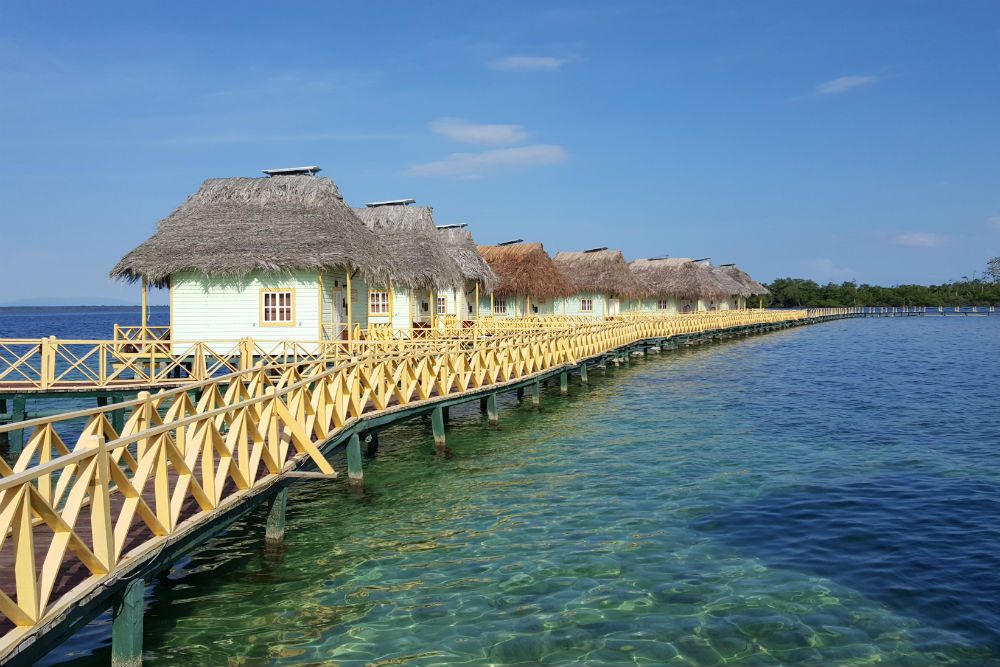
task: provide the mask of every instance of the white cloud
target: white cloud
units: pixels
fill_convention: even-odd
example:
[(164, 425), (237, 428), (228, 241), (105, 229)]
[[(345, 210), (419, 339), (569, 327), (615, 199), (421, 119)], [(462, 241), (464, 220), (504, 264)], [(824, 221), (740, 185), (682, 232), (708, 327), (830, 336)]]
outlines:
[(513, 55), (492, 61), (490, 64), (492, 68), (502, 70), (554, 70), (558, 69), (563, 65), (569, 62), (569, 58), (560, 58), (548, 56), (539, 56)]
[(430, 124), (431, 129), (435, 132), (461, 143), (492, 145), (499, 145), (516, 143), (524, 141), (527, 137), (527, 133), (521, 125), (509, 124), (475, 124), (459, 118), (440, 118)]
[(803, 266), (809, 274), (811, 278), (821, 283), (830, 282), (842, 282), (854, 280), (857, 272), (849, 268), (837, 266), (833, 260), (828, 258), (817, 258), (803, 262)]
[(893, 243), (900, 246), (918, 248), (936, 248), (942, 246), (947, 239), (943, 236), (938, 234), (923, 232), (907, 232), (898, 235), (893, 238)]
[(562, 146), (548, 144), (537, 144), (525, 146), (490, 150), (478, 153), (455, 153), (441, 160), (413, 165), (406, 172), (411, 175), (424, 176), (447, 176), (461, 178), (478, 178), (488, 172), (500, 169), (542, 165), (560, 164), (566, 160), (567, 153)]
[(878, 77), (870, 75), (854, 75), (837, 78), (823, 83), (815, 87), (814, 94), (818, 96), (825, 96), (842, 94), (857, 88), (875, 84), (879, 80)]

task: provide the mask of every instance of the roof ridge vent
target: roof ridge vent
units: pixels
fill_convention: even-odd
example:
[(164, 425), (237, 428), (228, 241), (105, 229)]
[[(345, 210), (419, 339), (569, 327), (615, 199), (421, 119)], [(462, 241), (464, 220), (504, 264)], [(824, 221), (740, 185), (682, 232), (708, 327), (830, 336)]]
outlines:
[(664, 256), (651, 257), (646, 260), (648, 261), (654, 261), (670, 259), (670, 255), (662, 255)]
[(595, 248), (589, 249), (583, 251), (583, 253), (595, 253), (604, 251), (608, 250), (608, 247), (599, 247)]
[(314, 166), (308, 166), (285, 168), (266, 169), (261, 171), (269, 177), (278, 176), (305, 175), (314, 176), (322, 169), (318, 166), (312, 165)]
[(518, 244), (523, 242), (523, 239), (512, 239), (514, 240), (510, 240), (502, 242), (495, 244), (498, 246), (506, 246), (511, 245)]
[(468, 226), (468, 223), (452, 223), (454, 224), (438, 225), (435, 227), (440, 230), (448, 229), (465, 228)]
[(405, 206), (416, 203), (416, 200), (412, 198), (405, 198), (407, 199), (389, 200), (366, 203), (366, 207), (371, 208), (386, 206)]

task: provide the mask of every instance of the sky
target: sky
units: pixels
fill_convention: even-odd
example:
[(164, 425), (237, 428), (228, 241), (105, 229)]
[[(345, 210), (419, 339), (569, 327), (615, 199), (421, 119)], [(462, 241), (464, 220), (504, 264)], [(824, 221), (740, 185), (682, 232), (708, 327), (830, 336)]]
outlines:
[(787, 276), (884, 284), (939, 283), (981, 273), (988, 258), (1000, 254), (1000, 2), (844, 2), (298, 2), (0, 2), (0, 303), (137, 303), (139, 288), (110, 282), (108, 271), (208, 177), (259, 176), (261, 169), (319, 164), (352, 205), (406, 197), (434, 207), (437, 224), (467, 223), (481, 244), (517, 238), (542, 241), (549, 252), (605, 246), (622, 249), (627, 258), (669, 255), (738, 263), (761, 281)]

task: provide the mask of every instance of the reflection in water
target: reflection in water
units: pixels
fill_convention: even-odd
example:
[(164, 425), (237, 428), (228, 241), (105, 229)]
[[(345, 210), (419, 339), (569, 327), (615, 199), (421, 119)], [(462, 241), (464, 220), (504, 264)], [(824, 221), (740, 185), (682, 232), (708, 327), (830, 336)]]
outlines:
[[(428, 426), (418, 420), (382, 433), (376, 458), (365, 459), (365, 492), (352, 496), (343, 484), (301, 483), (289, 495), (287, 551), (262, 551), (263, 512), (241, 524), (159, 578), (147, 606), (146, 665), (531, 665), (536, 664), (645, 665), (999, 665), (996, 448), (1000, 431), (993, 420), (1000, 392), (987, 374), (971, 371), (1000, 341), (1000, 325), (992, 318), (844, 321), (664, 355), (592, 374), (589, 388), (573, 384), (570, 398), (547, 390), (539, 412), (511, 397), (501, 403), (501, 427), (488, 430), (476, 404), (452, 411), (448, 457), (436, 457)], [(106, 618), (51, 655), (46, 664), (104, 665), (108, 662)]]

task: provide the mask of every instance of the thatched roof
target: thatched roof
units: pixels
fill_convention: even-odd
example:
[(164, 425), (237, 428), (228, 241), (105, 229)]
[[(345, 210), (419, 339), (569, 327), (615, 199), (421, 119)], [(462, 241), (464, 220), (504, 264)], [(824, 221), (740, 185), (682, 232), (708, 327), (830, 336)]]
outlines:
[(284, 175), (271, 177), (207, 179), (199, 190), (159, 223), (154, 234), (124, 257), (111, 272), (111, 277), (131, 281), (143, 279), (162, 287), (175, 272), (194, 271), (210, 276), (242, 277), (255, 270), (271, 272), (334, 269), (357, 271), (368, 281), (381, 282), (396, 271), (392, 261), (381, 251), (378, 238), (362, 224), (343, 200), (336, 185), (328, 178), (309, 175)]
[(633, 272), (641, 280), (659, 297), (680, 297), (710, 299), (720, 299), (729, 295), (728, 289), (717, 280), (711, 267), (698, 263), (686, 258), (665, 258), (663, 259), (636, 259), (629, 265)]
[(747, 287), (724, 271), (719, 267), (711, 266), (715, 279), (727, 289), (727, 294), (731, 296), (747, 297), (752, 295)]
[(499, 246), (479, 246), (478, 250), (493, 271), (499, 278), (499, 285), (493, 292), (498, 296), (529, 296), (543, 300), (570, 296), (576, 292), (575, 288), (563, 275), (544, 249), (541, 243), (513, 243)]
[(770, 291), (734, 264), (727, 264), (719, 267), (719, 270), (731, 278), (743, 285), (747, 292), (746, 296), (760, 296), (769, 295)]
[(471, 233), (464, 224), (438, 227), (438, 231), (452, 259), (457, 265), (465, 280), (472, 283), (478, 282), (483, 293), (489, 293), (495, 290), (499, 283), (499, 279), (479, 252)]
[(437, 233), (431, 207), (419, 207), (398, 203), (378, 205), (355, 209), (355, 213), (364, 224), (381, 239), (381, 251), (388, 253), (394, 260), (397, 268), (392, 278), (396, 283), (417, 289), (461, 289), (464, 285), (464, 278)]
[(650, 289), (633, 274), (620, 251), (604, 249), (579, 252), (558, 252), (554, 258), (554, 262), (575, 287), (577, 292), (605, 294), (622, 298), (640, 298), (652, 295)]

